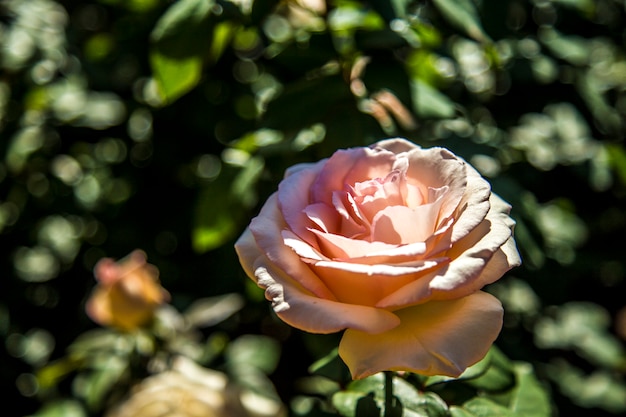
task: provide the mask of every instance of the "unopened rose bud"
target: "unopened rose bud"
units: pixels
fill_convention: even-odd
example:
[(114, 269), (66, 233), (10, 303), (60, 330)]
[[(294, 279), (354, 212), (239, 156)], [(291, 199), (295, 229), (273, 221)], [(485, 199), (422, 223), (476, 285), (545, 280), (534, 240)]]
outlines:
[(86, 304), (86, 312), (92, 320), (101, 325), (129, 331), (146, 324), (153, 318), (155, 309), (169, 300), (169, 293), (161, 286), (158, 278), (159, 272), (155, 266), (147, 263), (146, 254), (140, 250), (135, 250), (125, 258), (118, 261), (108, 258), (104, 258), (97, 263), (94, 269), (94, 274), (98, 283)]

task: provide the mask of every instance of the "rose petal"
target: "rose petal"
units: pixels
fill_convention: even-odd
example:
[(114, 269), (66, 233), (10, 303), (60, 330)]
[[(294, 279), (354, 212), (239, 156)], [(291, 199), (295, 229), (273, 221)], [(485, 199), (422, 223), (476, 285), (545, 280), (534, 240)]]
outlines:
[(477, 292), (464, 298), (447, 301), (432, 302), (400, 310), (395, 312), (401, 320), (400, 325), (384, 333), (374, 335), (351, 329), (346, 330), (339, 346), (339, 355), (348, 366), (354, 379), (360, 379), (384, 370), (411, 371), (423, 375), (446, 375), (455, 377), (461, 374), (465, 369), (483, 358), (499, 334), (502, 324), (503, 311), (500, 302), (494, 297), (484, 292)]
[(421, 147), (403, 138), (391, 138), (378, 141), (370, 147), (381, 148), (387, 150), (395, 154), (401, 154), (410, 151), (414, 149), (421, 149)]
[(310, 204), (309, 197), (309, 193), (302, 190), (308, 190), (323, 166), (325, 161), (321, 161), (317, 163), (305, 165), (301, 164), (297, 170), (287, 171), (287, 175), (279, 184), (277, 195), (278, 197), (278, 203), (284, 220), (292, 231), (305, 239), (311, 236), (306, 227), (311, 226), (311, 222), (303, 210)]
[(303, 287), (322, 298), (333, 299), (333, 295), (323, 283), (307, 266), (294, 251), (284, 244), (280, 231), (286, 227), (285, 223), (278, 208), (277, 192), (270, 196), (257, 217), (252, 220), (248, 229), (244, 232), (235, 245), (241, 263), (247, 275), (254, 280), (254, 270), (253, 265), (259, 257), (265, 259), (268, 264), (272, 263), (299, 282)]
[(461, 239), (473, 230), (485, 217), (490, 209), (491, 185), (473, 168), (468, 164), (466, 165), (467, 183), (465, 194), (462, 199), (458, 204), (459, 208), (453, 216), (457, 219), (452, 236), (452, 243)]
[(363, 181), (375, 178), (384, 178), (392, 169), (396, 156), (392, 153), (381, 149), (359, 148), (350, 148), (336, 151), (326, 163), (320, 172), (311, 188), (312, 196), (312, 202), (323, 202), (332, 206), (332, 192), (339, 190), (343, 190), (346, 184), (351, 185)]
[[(465, 296), (500, 278), (503, 274), (513, 267), (519, 265), (519, 256), (516, 256), (516, 249), (511, 248), (512, 232), (514, 222), (504, 213), (491, 210), (483, 222), (461, 241), (457, 242), (445, 254), (451, 258), (451, 262), (443, 269), (432, 272), (383, 299), (378, 303), (377, 307), (390, 308), (424, 302), (433, 299), (451, 299)], [(508, 206), (496, 203), (496, 207), (506, 211)], [(500, 199), (496, 195), (492, 200)]]
[[(271, 265), (266, 265), (269, 267), (260, 266), (255, 269), (255, 277), (259, 286), (266, 289), (266, 298), (272, 301), (273, 308), (276, 313), (283, 321), (292, 326), (311, 333), (333, 333), (348, 328), (377, 333), (387, 331), (400, 324), (399, 318), (394, 314), (386, 310), (363, 306), (347, 304), (319, 298), (306, 291), (294, 281), (282, 272)], [(259, 260), (258, 265), (265, 264)]]
[(420, 276), (426, 274), (430, 270), (448, 262), (446, 257), (426, 260), (417, 260), (413, 262), (399, 265), (379, 264), (360, 264), (349, 262), (323, 261), (316, 262), (310, 266), (337, 298), (341, 302), (379, 307), (379, 301), (415, 281), (420, 281)]
[(427, 246), (423, 241), (405, 245), (392, 245), (376, 241), (372, 242), (352, 239), (338, 235), (314, 231), (320, 241), (320, 245), (323, 249), (323, 253), (333, 260), (357, 263), (378, 264), (384, 263), (393, 264), (412, 261), (420, 258), (426, 251)]
[(440, 211), (441, 206), (445, 199), (446, 195), (447, 187), (443, 187), (437, 190), (430, 189), (433, 200), (427, 204), (412, 208), (401, 206), (389, 206), (384, 208), (377, 213), (372, 224), (372, 240), (395, 244), (405, 244), (419, 242), (423, 242), (427, 239), (435, 232)]
[[(448, 186), (447, 195), (442, 203), (439, 215), (439, 220), (447, 219), (457, 208), (463, 197), (466, 192), (466, 170), (467, 164), (459, 158), (446, 149), (435, 147), (433, 148), (416, 150), (409, 152), (409, 168), (407, 173), (410, 183), (414, 184), (422, 188), (421, 193), (425, 196), (429, 195), (428, 187), (435, 189)], [(409, 207), (415, 207), (409, 204)]]
[(318, 238), (320, 249), (329, 259), (341, 259), (348, 260), (352, 258), (364, 257), (370, 254), (377, 253), (393, 249), (398, 246), (377, 241), (372, 242), (361, 240), (348, 238), (343, 236), (330, 233), (322, 233), (316, 230), (311, 230)]

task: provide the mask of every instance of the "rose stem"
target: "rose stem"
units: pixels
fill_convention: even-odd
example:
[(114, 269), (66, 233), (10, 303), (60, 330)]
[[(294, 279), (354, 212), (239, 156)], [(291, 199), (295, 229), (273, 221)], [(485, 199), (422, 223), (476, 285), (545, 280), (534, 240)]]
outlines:
[(385, 381), (385, 404), (384, 417), (392, 417), (393, 399), (393, 371), (384, 371)]

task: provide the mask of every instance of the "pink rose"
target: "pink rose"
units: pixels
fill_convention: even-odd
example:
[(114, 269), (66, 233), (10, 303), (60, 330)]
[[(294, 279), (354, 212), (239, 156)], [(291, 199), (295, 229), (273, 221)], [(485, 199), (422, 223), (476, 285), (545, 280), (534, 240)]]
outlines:
[(155, 266), (147, 263), (146, 255), (143, 251), (135, 250), (125, 258), (117, 262), (109, 258), (103, 258), (95, 265), (94, 274), (98, 283), (88, 300), (86, 306), (86, 311), (90, 318), (100, 325), (114, 327), (124, 330), (133, 330), (147, 323), (153, 318), (155, 309), (163, 303), (169, 300), (169, 294), (160, 284), (158, 279), (159, 271)]
[(384, 370), (404, 370), (426, 375), (458, 376), (469, 366), (482, 359), (501, 330), (503, 311), (500, 302), (480, 288), (497, 280), (509, 269), (521, 263), (513, 238), (514, 221), (508, 215), (511, 206), (491, 192), (489, 183), (470, 165), (444, 148), (423, 149), (404, 139), (387, 139), (368, 147), (339, 150), (330, 157), (313, 164), (301, 164), (288, 169), (284, 178), (235, 245), (244, 271), (263, 288), (277, 315), (289, 325), (313, 333), (330, 333), (345, 330), (338, 351), (356, 380)]

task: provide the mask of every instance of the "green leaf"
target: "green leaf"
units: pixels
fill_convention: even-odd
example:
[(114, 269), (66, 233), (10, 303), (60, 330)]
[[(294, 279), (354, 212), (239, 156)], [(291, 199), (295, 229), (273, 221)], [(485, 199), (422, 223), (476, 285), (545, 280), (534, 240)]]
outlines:
[(276, 367), (280, 358), (280, 346), (276, 340), (266, 336), (256, 335), (243, 335), (231, 342), (228, 347), (225, 354), (229, 367), (238, 369), (253, 368), (268, 374), (272, 372)]
[(514, 417), (514, 415), (506, 408), (486, 398), (476, 397), (463, 404), (462, 411), (461, 413), (458, 408), (454, 407), (451, 411), (453, 417)]
[(453, 26), (467, 35), (474, 39), (482, 42), (486, 42), (490, 41), (489, 36), (484, 32), (478, 12), (472, 0), (433, 0), (433, 2), (444, 18)]
[(348, 417), (379, 417), (381, 411), (377, 403), (374, 398), (374, 393), (364, 394), (360, 392), (347, 391), (343, 391), (334, 394), (332, 397), (332, 403), (340, 415)]
[(95, 410), (99, 408), (105, 400), (106, 396), (114, 386), (118, 385), (124, 377), (129, 368), (129, 364), (126, 359), (118, 356), (111, 356), (107, 358), (106, 363), (102, 363), (99, 369), (86, 376), (82, 382), (83, 387), (81, 389), (85, 396), (86, 403), (89, 409)]
[(515, 382), (515, 376), (513, 364), (509, 360), (500, 350), (493, 346), (490, 350), (486, 358), (489, 362), (489, 368), (477, 378), (467, 380), (466, 383), (477, 389), (488, 391), (503, 391), (514, 386)]
[(349, 374), (349, 370), (338, 354), (338, 348), (335, 348), (327, 355), (314, 362), (309, 368), (310, 373), (327, 377), (335, 381), (343, 381)]
[(150, 55), (150, 61), (159, 90), (166, 103), (171, 103), (195, 87), (200, 80), (204, 61), (209, 53), (211, 46), (211, 37), (214, 25), (211, 19), (214, 0), (179, 0), (171, 5), (157, 23), (151, 34), (152, 48)]
[(217, 248), (233, 237), (239, 229), (240, 221), (246, 210), (256, 203), (257, 194), (254, 188), (263, 170), (264, 164), (262, 158), (249, 158), (244, 168), (237, 172), (227, 167), (223, 168), (218, 178), (208, 184), (200, 192), (195, 208), (195, 215), (194, 228), (192, 234), (192, 242), (195, 252), (202, 253)]
[(516, 417), (548, 417), (552, 415), (552, 410), (549, 396), (545, 390), (534, 375), (532, 365), (525, 363), (520, 363), (515, 365), (515, 371), (517, 382), (509, 408)]
[(411, 84), (411, 92), (414, 109), (417, 115), (421, 118), (430, 118), (441, 119), (452, 118), (456, 112), (456, 104), (444, 94), (428, 84), (420, 80), (413, 80)]

